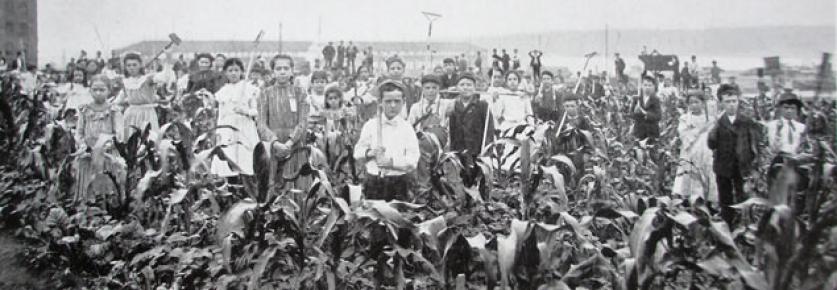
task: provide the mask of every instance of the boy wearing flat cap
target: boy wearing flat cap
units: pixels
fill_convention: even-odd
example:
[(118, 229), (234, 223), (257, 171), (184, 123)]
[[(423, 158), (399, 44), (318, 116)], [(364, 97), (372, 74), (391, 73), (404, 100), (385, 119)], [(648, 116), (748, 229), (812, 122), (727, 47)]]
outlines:
[(806, 125), (797, 121), (803, 104), (796, 95), (788, 91), (780, 95), (777, 106), (781, 115), (777, 119), (766, 122), (765, 125), (767, 127), (769, 148), (772, 153), (777, 154), (796, 154), (800, 151), (806, 135)]
[(494, 124), (492, 116), (487, 102), (480, 100), (480, 96), (475, 92), (476, 80), (475, 76), (470, 73), (463, 73), (459, 78), (457, 85), (457, 89), (460, 94), (454, 105), (453, 113), (449, 119), (449, 125), (451, 141), (450, 146), (451, 150), (466, 152), (472, 156), (476, 156), (480, 154), (483, 146), (493, 141)]
[(421, 80), (422, 90), (422, 99), (411, 106), (408, 118), (408, 123), (416, 129), (421, 154), (416, 171), (416, 181), (418, 185), (423, 186), (429, 185), (431, 166), (432, 161), (437, 159), (439, 152), (443, 151), (448, 142), (448, 118), (452, 114), (454, 105), (454, 100), (440, 98), (439, 91), (441, 84), (440, 78), (435, 75), (431, 74), (423, 76)]

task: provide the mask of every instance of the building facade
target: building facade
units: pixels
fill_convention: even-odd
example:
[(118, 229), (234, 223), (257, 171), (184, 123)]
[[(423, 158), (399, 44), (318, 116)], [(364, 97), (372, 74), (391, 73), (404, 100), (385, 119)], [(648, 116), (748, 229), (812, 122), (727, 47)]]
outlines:
[(0, 56), (6, 58), (9, 63), (16, 58), (18, 52), (22, 52), (25, 54), (26, 64), (30, 64), (37, 65), (38, 43), (37, 10), (37, 0), (0, 0)]

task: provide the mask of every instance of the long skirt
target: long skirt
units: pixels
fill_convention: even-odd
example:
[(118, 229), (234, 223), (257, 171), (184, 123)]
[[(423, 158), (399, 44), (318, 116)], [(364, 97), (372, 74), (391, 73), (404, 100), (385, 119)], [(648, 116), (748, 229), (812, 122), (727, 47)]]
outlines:
[[(223, 117), (218, 121), (218, 126), (225, 125), (230, 125), (238, 130), (226, 129), (217, 129), (218, 145), (228, 145), (223, 150), (226, 156), (236, 163), (241, 170), (241, 174), (250, 175), (254, 175), (253, 164), (253, 151), (259, 140), (255, 122), (251, 119), (242, 115)], [(238, 173), (233, 172), (225, 162), (215, 158), (212, 162), (212, 172), (220, 176), (225, 177), (236, 176)]]
[(708, 132), (704, 132), (691, 144), (684, 144), (684, 146), (690, 146), (682, 149), (680, 162), (674, 182), (672, 193), (684, 196), (700, 195), (709, 201), (718, 201), (718, 194), (714, 171), (712, 170), (713, 158), (712, 151), (704, 144), (707, 144)]
[(145, 105), (131, 105), (125, 110), (124, 117), (124, 127), (125, 133), (123, 141), (128, 139), (134, 131), (133, 127), (139, 128), (139, 130), (144, 130), (147, 125), (150, 124), (152, 132), (159, 132), (159, 122), (155, 106), (155, 104), (149, 104)]
[(108, 191), (113, 190), (113, 186), (109, 178), (105, 178), (104, 173), (110, 171), (119, 180), (123, 179), (124, 171), (110, 162), (105, 157), (101, 157), (104, 159), (100, 168), (95, 168), (92, 156), (85, 156), (75, 160), (75, 178), (76, 182), (73, 186), (73, 191), (75, 195), (74, 200), (86, 203), (91, 202), (95, 202), (100, 198), (110, 194)]

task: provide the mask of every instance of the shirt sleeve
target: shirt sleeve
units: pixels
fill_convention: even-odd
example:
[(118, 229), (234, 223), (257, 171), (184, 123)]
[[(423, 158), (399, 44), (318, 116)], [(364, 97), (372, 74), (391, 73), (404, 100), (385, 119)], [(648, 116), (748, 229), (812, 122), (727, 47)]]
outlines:
[[(78, 110), (78, 118), (76, 127), (75, 136), (76, 143), (85, 146), (84, 140), (85, 130), (84, 130), (86, 126), (85, 125), (86, 122), (83, 111), (87, 110), (83, 107)], [(122, 134), (118, 134), (116, 135), (120, 135)]]
[(398, 154), (401, 152), (388, 152), (393, 162), (392, 166), (398, 170), (409, 172), (416, 168), (420, 155), (418, 141), (414, 130), (410, 126), (406, 126), (400, 130), (398, 136), (405, 142), (405, 146), (403, 154)]
[(123, 131), (124, 133), (124, 120), (122, 112), (117, 109), (111, 109), (113, 115), (112, 116), (113, 126), (115, 135), (118, 141), (123, 142), (124, 140)]
[(409, 110), (409, 114), (407, 120), (407, 121), (411, 127), (415, 124), (416, 120), (420, 119), (419, 112), (419, 107), (418, 103), (412, 105)]
[(372, 149), (373, 140), (375, 128), (374, 127), (374, 121), (372, 121), (376, 119), (372, 119), (363, 126), (357, 143), (354, 149), (353, 157), (358, 161), (366, 159), (366, 152), (370, 149)]

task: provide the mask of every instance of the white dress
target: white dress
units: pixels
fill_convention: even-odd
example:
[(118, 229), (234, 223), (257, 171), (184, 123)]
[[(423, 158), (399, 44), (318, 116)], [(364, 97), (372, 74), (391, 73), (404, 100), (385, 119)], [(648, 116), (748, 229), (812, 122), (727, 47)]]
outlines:
[[(238, 165), (243, 175), (253, 175), (253, 151), (259, 140), (256, 124), (253, 118), (257, 114), (256, 105), (259, 89), (251, 84), (240, 81), (236, 84), (225, 84), (215, 95), (218, 105), (218, 126), (226, 125), (234, 127), (239, 131), (225, 128), (216, 130), (218, 145), (228, 145), (223, 150), (225, 154)], [(239, 175), (230, 169), (226, 162), (215, 157), (212, 164), (212, 173), (227, 177)], [(247, 115), (239, 113), (245, 111)]]
[(72, 108), (78, 110), (82, 106), (93, 102), (93, 98), (88, 88), (87, 88), (80, 84), (74, 83), (70, 83), (65, 85), (58, 88), (57, 89), (60, 94), (66, 94), (66, 108)]
[(714, 172), (712, 167), (713, 161), (712, 151), (708, 148), (707, 143), (709, 132), (714, 125), (716, 118), (709, 116), (709, 121), (707, 121), (707, 116), (701, 113), (696, 115), (689, 112), (680, 116), (678, 127), (678, 131), (681, 141), (681, 145), (679, 165), (672, 189), (673, 193), (688, 197), (694, 195), (699, 195), (710, 201), (717, 201), (717, 190)]

